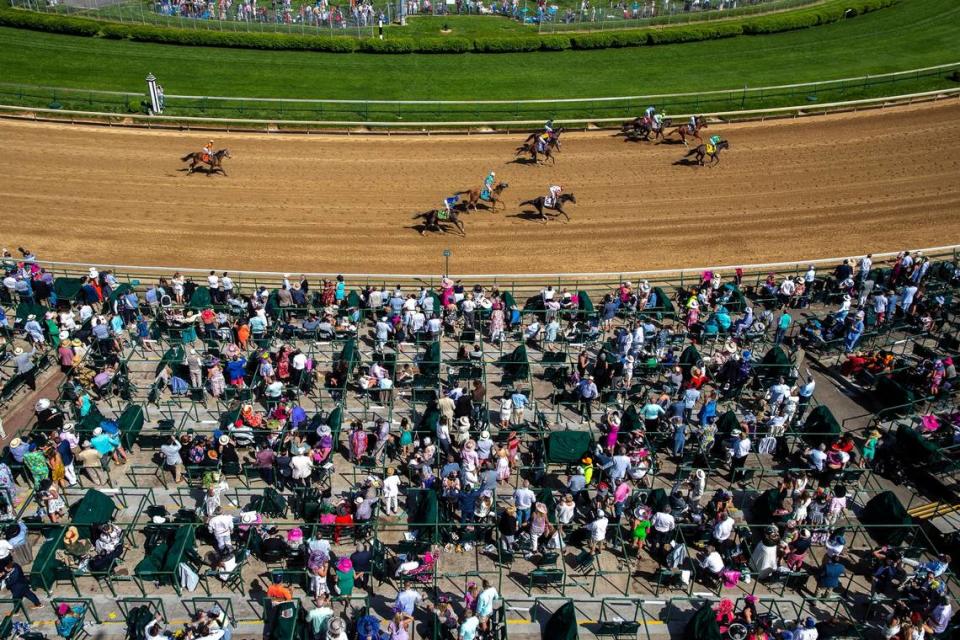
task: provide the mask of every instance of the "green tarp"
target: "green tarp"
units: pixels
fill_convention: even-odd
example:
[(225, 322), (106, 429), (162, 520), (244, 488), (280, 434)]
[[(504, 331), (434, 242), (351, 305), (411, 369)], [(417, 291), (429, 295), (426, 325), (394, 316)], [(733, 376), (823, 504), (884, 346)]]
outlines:
[(829, 444), (835, 440), (842, 432), (842, 428), (833, 415), (829, 408), (824, 405), (820, 405), (812, 410), (806, 419), (803, 429), (804, 434), (802, 439), (811, 447), (817, 447), (822, 443)]
[(526, 379), (529, 375), (529, 364), (525, 345), (522, 344), (515, 348), (513, 352), (502, 357), (500, 362), (503, 368), (504, 375), (512, 379)]
[(286, 601), (277, 603), (267, 602), (264, 614), (265, 628), (262, 636), (264, 640), (294, 640), (297, 636), (297, 628), (300, 615), (300, 609), (298, 601)]
[(906, 424), (902, 424), (897, 428), (896, 440), (898, 455), (904, 462), (919, 462), (923, 465), (941, 459), (941, 452), (937, 444), (925, 438), (917, 431)]
[(654, 287), (653, 291), (656, 295), (657, 305), (645, 310), (648, 312), (657, 312), (669, 316), (675, 316), (675, 310), (672, 302), (661, 287)]
[(212, 307), (212, 301), (208, 287), (197, 287), (194, 291), (187, 306), (191, 309), (198, 310), (197, 311)]
[(16, 321), (21, 324), (25, 323), (28, 316), (32, 315), (36, 316), (37, 321), (42, 323), (46, 309), (42, 306), (37, 304), (23, 303), (19, 303), (16, 308)]
[[(890, 376), (878, 378), (875, 387), (875, 395), (881, 406), (881, 410), (885, 411), (889, 414), (901, 413), (909, 409), (907, 405), (911, 405), (916, 401), (916, 397), (913, 391), (897, 382)], [(900, 407), (898, 411), (889, 411), (891, 408)]]
[(167, 350), (162, 357), (155, 370), (155, 375), (159, 374), (165, 366), (170, 366), (175, 374), (181, 364), (182, 366), (185, 356), (184, 346), (178, 345)]
[(550, 434), (547, 439), (546, 458), (547, 463), (579, 463), (583, 456), (588, 453), (591, 440), (590, 433), (581, 431), (563, 431)]
[(682, 352), (678, 363), (682, 370), (684, 379), (689, 379), (691, 375), (691, 369), (695, 366), (701, 366), (703, 362), (702, 358), (695, 346), (690, 345)]
[(542, 640), (577, 640), (578, 636), (578, 625), (575, 608), (573, 602), (567, 602), (554, 612), (547, 621), (543, 629), (542, 636)]
[(107, 302), (113, 302), (117, 300), (122, 296), (132, 290), (132, 288), (129, 284), (123, 283), (124, 284), (119, 284), (117, 288), (111, 291)]
[(56, 554), (61, 547), (64, 530), (63, 527), (54, 527), (47, 532), (45, 541), (35, 555), (31, 566), (30, 583), (33, 588), (41, 588), (48, 591), (53, 588), (58, 579), (68, 578), (70, 570), (61, 560), (57, 559)]
[(145, 423), (145, 417), (143, 408), (138, 405), (133, 404), (128, 405), (117, 421), (120, 433), (121, 442), (127, 451), (131, 451), (133, 446), (137, 441)]
[(901, 545), (907, 537), (913, 521), (894, 493), (889, 490), (875, 495), (865, 506), (859, 519), (868, 533), (880, 544)]
[(760, 363), (755, 369), (758, 377), (764, 380), (774, 380), (781, 376), (788, 378), (791, 374), (793, 364), (790, 359), (781, 347), (775, 345), (766, 353)]
[[(357, 364), (356, 359), (356, 339), (350, 339), (345, 342), (340, 354), (339, 360), (345, 362), (348, 368), (348, 375), (352, 375), (353, 372)], [(346, 385), (346, 379), (342, 384)]]
[(70, 301), (78, 300), (82, 286), (82, 280), (78, 278), (61, 277), (55, 279), (54, 284), (53, 291), (59, 300)]
[(589, 295), (586, 291), (578, 291), (578, 298), (579, 310), (583, 313), (589, 315), (594, 313), (595, 311), (594, 305)]
[(712, 603), (708, 602), (701, 606), (688, 622), (684, 629), (683, 636), (684, 640), (721, 640), (721, 635), (719, 624), (716, 619), (716, 614), (712, 607)]
[(767, 525), (773, 523), (775, 519), (773, 513), (778, 509), (779, 493), (778, 488), (771, 488), (764, 492), (755, 499), (750, 512), (749, 522), (754, 525)]
[(427, 380), (435, 379), (439, 376), (441, 355), (439, 342), (432, 342), (426, 349), (423, 359), (419, 364), (419, 370), (420, 376)]
[(746, 300), (742, 292), (734, 285), (728, 283), (725, 287), (731, 289), (731, 296), (725, 307), (731, 312), (742, 312), (747, 305)]
[(191, 526), (182, 526), (177, 529), (171, 544), (162, 543), (153, 548), (135, 568), (133, 573), (141, 578), (157, 581), (163, 584), (172, 584), (176, 579), (176, 571), (185, 554), (194, 549), (195, 541), (195, 529)]
[(70, 509), (71, 522), (76, 526), (81, 536), (92, 540), (92, 525), (100, 525), (112, 521), (117, 508), (112, 499), (98, 490), (90, 489), (79, 502), (73, 504)]

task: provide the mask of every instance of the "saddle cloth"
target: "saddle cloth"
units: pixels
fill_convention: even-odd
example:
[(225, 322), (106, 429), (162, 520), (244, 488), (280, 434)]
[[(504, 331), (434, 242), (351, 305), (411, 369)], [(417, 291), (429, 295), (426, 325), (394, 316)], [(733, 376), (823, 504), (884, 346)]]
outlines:
[(480, 194), (480, 198), (483, 200), (489, 200), (490, 198), (490, 193), (489, 189), (483, 189)]
[(544, 207), (549, 208), (550, 208), (554, 207), (555, 203), (555, 199), (551, 196), (546, 196), (544, 202)]
[(716, 150), (716, 146), (711, 143), (707, 143), (705, 147), (708, 154), (714, 154)]

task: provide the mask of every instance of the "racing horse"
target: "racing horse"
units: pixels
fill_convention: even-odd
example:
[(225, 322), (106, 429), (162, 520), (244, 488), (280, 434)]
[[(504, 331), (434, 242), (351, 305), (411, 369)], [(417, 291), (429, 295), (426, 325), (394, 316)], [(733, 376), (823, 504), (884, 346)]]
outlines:
[(715, 147), (713, 145), (701, 144), (687, 152), (684, 157), (684, 159), (696, 154), (696, 160), (700, 166), (704, 166), (704, 160), (706, 156), (710, 156), (712, 166), (720, 161), (719, 155), (721, 150), (730, 148), (730, 143), (726, 140), (720, 140)]
[(434, 209), (427, 212), (414, 215), (412, 219), (423, 219), (423, 225), (420, 231), (420, 235), (424, 235), (428, 230), (442, 233), (446, 233), (448, 229), (443, 223), (448, 223), (458, 230), (461, 236), (466, 236), (464, 225), (459, 219), (458, 214), (456, 209), (452, 209), (448, 212), (443, 209)]
[[(475, 188), (469, 190), (457, 192), (455, 195), (467, 195), (467, 200), (464, 206), (468, 212), (471, 207), (476, 212), (479, 202), (485, 201), (490, 203), (490, 207), (494, 212), (499, 204), (506, 206), (500, 196), (509, 185), (505, 182), (498, 182), (491, 191), (485, 189)], [(487, 197), (483, 198), (485, 192)]]
[(654, 126), (653, 120), (644, 116), (640, 116), (623, 124), (620, 132), (625, 135), (628, 139), (641, 139), (645, 141), (650, 141), (650, 135), (654, 134), (654, 140), (662, 140), (664, 137), (663, 130), (672, 126), (672, 121), (669, 117), (663, 119), (659, 128)]
[[(531, 157), (531, 161), (537, 164), (543, 164), (547, 158), (555, 165), (554, 152), (560, 150), (559, 134), (564, 130), (561, 128), (551, 134), (545, 143), (540, 139), (540, 134), (531, 134), (517, 149), (515, 153), (518, 156), (524, 154), (529, 153)], [(541, 161), (537, 156), (543, 156), (545, 160)]]
[(222, 159), (231, 157), (228, 149), (221, 149), (212, 154), (208, 155), (201, 152), (192, 152), (182, 157), (181, 162), (191, 162), (187, 172), (191, 174), (196, 170), (197, 166), (202, 164), (209, 166), (208, 175), (211, 175), (219, 170), (225, 177), (227, 175), (222, 165)]
[(694, 129), (690, 124), (684, 124), (667, 134), (668, 137), (679, 134), (681, 141), (685, 146), (689, 146), (687, 142), (687, 137), (689, 136), (701, 141), (702, 143), (702, 138), (700, 134), (700, 130), (707, 128), (707, 124), (702, 120), (704, 119), (697, 117), (697, 125)]
[(569, 216), (562, 207), (563, 203), (569, 202), (576, 205), (576, 199), (573, 193), (564, 193), (554, 202), (548, 202), (548, 196), (540, 196), (534, 199), (522, 202), (518, 206), (531, 205), (536, 208), (541, 220), (545, 223), (549, 220), (546, 211), (552, 210), (556, 212), (556, 217), (563, 216), (568, 223), (570, 220)]

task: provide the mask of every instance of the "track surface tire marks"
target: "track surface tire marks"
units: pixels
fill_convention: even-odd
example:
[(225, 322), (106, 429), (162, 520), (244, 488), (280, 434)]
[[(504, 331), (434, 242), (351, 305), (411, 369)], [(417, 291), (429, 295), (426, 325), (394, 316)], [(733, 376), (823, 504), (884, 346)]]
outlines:
[[(711, 126), (707, 134), (719, 133), (732, 142), (718, 166), (708, 168), (674, 165), (686, 151), (681, 144), (630, 143), (608, 132), (568, 133), (555, 167), (510, 163), (521, 135), (348, 137), (214, 133), (217, 148), (228, 147), (234, 158), (223, 163), (229, 176), (186, 175), (179, 157), (201, 146), (211, 135), (203, 132), (158, 132), (0, 120), (0, 186), (9, 246), (28, 246), (50, 260), (281, 271), (428, 273), (440, 271), (443, 248), (452, 249), (451, 271), (463, 273), (533, 273), (630, 270), (801, 259), (960, 243), (960, 162), (955, 151), (960, 134), (960, 104), (953, 102), (788, 121)], [(466, 238), (416, 233), (411, 215), (438, 206), (446, 195), (478, 185), (490, 169), (509, 184), (506, 211), (465, 214)], [(577, 195), (578, 204), (569, 206), (572, 222), (540, 224), (523, 214), (518, 202), (544, 194), (551, 183)]]

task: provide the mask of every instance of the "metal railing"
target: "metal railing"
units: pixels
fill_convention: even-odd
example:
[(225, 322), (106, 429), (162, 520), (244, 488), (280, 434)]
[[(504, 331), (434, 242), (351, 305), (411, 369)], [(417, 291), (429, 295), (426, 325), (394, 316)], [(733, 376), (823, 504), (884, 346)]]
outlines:
[(311, 126), (432, 127), (454, 126), (463, 127), (540, 125), (547, 117), (566, 124), (614, 122), (638, 115), (649, 105), (655, 105), (660, 112), (678, 119), (694, 113), (726, 118), (749, 118), (764, 115), (864, 106), (891, 101), (907, 101), (957, 93), (956, 78), (960, 71), (960, 62), (946, 64), (890, 73), (815, 82), (710, 91), (611, 97), (525, 100), (411, 100), (403, 101), (238, 97), (167, 94), (165, 115), (148, 117), (144, 112), (147, 100), (144, 93), (101, 91), (0, 83), (0, 103), (6, 111), (28, 108), (40, 113), (89, 114), (103, 117), (119, 116), (158, 121), (169, 120), (217, 123), (244, 122), (252, 124), (281, 123)]

